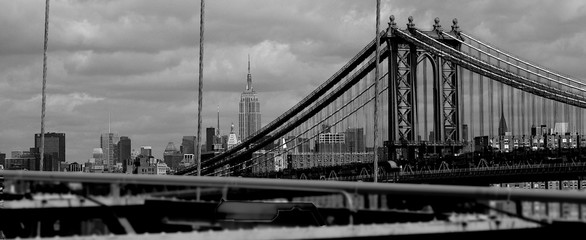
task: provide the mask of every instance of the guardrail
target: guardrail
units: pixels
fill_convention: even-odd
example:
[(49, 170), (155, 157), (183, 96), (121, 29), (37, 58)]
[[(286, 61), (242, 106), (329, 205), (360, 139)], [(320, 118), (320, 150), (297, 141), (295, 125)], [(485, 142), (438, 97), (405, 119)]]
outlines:
[(532, 201), (586, 203), (586, 195), (581, 192), (557, 192), (533, 189), (532, 190), (503, 188), (443, 185), (405, 184), (400, 184), (361, 182), (326, 181), (312, 180), (262, 179), (234, 177), (219, 177), (171, 176), (112, 174), (89, 174), (79, 173), (22, 171), (2, 170), (0, 174), (5, 180), (16, 181), (60, 182), (73, 183), (94, 183), (162, 185), (237, 188), (306, 191), (333, 192), (342, 192), (364, 194), (388, 194), (406, 196), (467, 198), (469, 199), (490, 200)]

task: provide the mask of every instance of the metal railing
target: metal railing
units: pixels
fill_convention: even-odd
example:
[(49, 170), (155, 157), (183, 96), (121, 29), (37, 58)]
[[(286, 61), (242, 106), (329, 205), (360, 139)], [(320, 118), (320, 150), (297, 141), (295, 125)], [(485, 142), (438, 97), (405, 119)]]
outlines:
[(49, 182), (84, 183), (132, 184), (190, 186), (232, 188), (239, 188), (279, 190), (334, 192), (341, 192), (363, 194), (390, 194), (397, 196), (447, 197), (483, 200), (539, 201), (548, 202), (561, 202), (586, 203), (586, 195), (581, 192), (561, 191), (556, 192), (534, 189), (530, 190), (522, 189), (442, 185), (408, 184), (399, 184), (359, 182), (304, 180), (266, 179), (229, 177), (205, 177), (175, 176), (169, 175), (163, 176), (115, 174), (86, 174), (59, 172), (45, 172), (1, 170), (0, 176), (4, 177), (4, 181), (26, 181)]

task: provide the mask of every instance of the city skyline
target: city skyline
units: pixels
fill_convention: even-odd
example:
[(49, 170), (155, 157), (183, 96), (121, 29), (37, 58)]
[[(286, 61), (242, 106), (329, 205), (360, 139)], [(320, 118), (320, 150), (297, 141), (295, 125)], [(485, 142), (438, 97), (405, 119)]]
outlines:
[[(152, 2), (135, 2), (113, 3), (52, 1), (49, 36), (46, 132), (61, 132), (67, 134), (67, 162), (86, 161), (91, 157), (92, 149), (99, 146), (98, 136), (107, 131), (108, 113), (112, 112), (112, 131), (132, 139), (133, 150), (145, 145), (153, 146), (153, 155), (160, 159), (169, 140), (179, 144), (182, 136), (194, 135), (196, 131), (197, 34), (199, 6), (194, 1)], [(373, 2), (339, 1), (328, 2), (298, 1), (277, 2), (273, 1), (214, 1), (206, 4), (206, 49), (204, 77), (203, 128), (216, 125), (216, 105), (221, 109), (220, 127), (224, 136), (232, 122), (238, 123), (237, 101), (245, 83), (247, 53), (251, 54), (256, 86), (262, 90), (263, 126), (291, 107), (335, 72), (373, 38)], [(531, 1), (492, 1), (488, 4), (481, 1), (444, 2), (414, 1), (382, 1), (381, 26), (385, 29), (389, 14), (394, 14), (400, 27), (404, 28), (408, 16), (413, 15), (417, 28), (430, 29), (436, 15), (447, 28), (455, 16), (463, 30), (541, 65), (583, 79), (586, 75), (583, 65), (585, 30), (580, 26), (586, 17), (585, 3), (564, 1), (535, 4)], [(0, 121), (0, 152), (24, 150), (35, 144), (30, 138), (40, 130), (40, 90), (44, 1), (5, 1), (0, 12), (0, 29), (11, 32), (0, 37)], [(462, 8), (473, 9), (463, 13)]]

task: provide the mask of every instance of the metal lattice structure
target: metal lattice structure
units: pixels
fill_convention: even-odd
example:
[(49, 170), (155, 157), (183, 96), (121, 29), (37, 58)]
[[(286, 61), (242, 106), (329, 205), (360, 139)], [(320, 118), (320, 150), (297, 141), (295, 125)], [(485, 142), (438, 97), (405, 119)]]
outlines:
[[(585, 128), (581, 122), (586, 104), (586, 83), (562, 75), (530, 63), (487, 44), (461, 31), (455, 18), (449, 31), (443, 29), (437, 17), (430, 31), (417, 29), (410, 16), (406, 29), (400, 29), (391, 15), (388, 28), (379, 34), (380, 60), (375, 62), (375, 50), (377, 39), (373, 40), (336, 73), (296, 105), (233, 148), (202, 162), (202, 175), (219, 175), (261, 176), (265, 173), (303, 170), (292, 178), (299, 178), (305, 172), (320, 168), (372, 162), (375, 156), (382, 161), (395, 161), (401, 164), (424, 158), (429, 153), (441, 156), (450, 156), (470, 146), (476, 136), (486, 136), (491, 149), (504, 145), (504, 137), (496, 135), (494, 124), (499, 122), (493, 114), (494, 109), (505, 101), (500, 110), (507, 113), (513, 133), (524, 136), (513, 139), (516, 149), (529, 133), (526, 126), (547, 124), (552, 127), (558, 121), (578, 120), (571, 127), (579, 139)], [(381, 118), (383, 137), (374, 144), (372, 122), (375, 96), (382, 98)], [(181, 175), (194, 175), (195, 166), (177, 172)], [(558, 118), (547, 116), (551, 104), (554, 111), (562, 112)], [(377, 63), (381, 69), (380, 79), (374, 79), (373, 75)], [(536, 99), (541, 99), (542, 113), (537, 115)], [(374, 86), (377, 81), (381, 87), (375, 93)], [(494, 98), (495, 82), (498, 95)], [(531, 100), (531, 108), (527, 107), (527, 100)], [(484, 109), (491, 110), (487, 115)]]

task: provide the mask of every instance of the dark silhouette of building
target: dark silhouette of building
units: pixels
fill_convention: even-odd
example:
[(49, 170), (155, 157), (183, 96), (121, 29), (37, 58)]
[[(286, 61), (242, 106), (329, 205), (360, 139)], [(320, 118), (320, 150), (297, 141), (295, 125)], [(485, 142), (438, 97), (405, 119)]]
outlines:
[(0, 166), (1, 164), (3, 168), (4, 167), (6, 166), (5, 160), (6, 158), (6, 154), (4, 153), (0, 153)]
[(214, 127), (210, 127), (206, 128), (206, 136), (205, 151), (210, 152), (214, 151), (214, 143), (216, 142), (215, 137), (216, 139), (216, 132)]
[(489, 142), (488, 136), (478, 136), (474, 138), (474, 151), (477, 152), (481, 152), (483, 153), (487, 151), (488, 150)]
[(195, 144), (196, 136), (183, 136), (181, 148), (181, 152), (184, 154), (195, 154)]
[(499, 122), (498, 133), (499, 136), (505, 136), (508, 130), (506, 122), (504, 115), (504, 111), (501, 105), (501, 117)]
[(121, 136), (119, 141), (117, 145), (118, 160), (123, 163), (124, 163), (125, 160), (127, 160), (131, 159), (131, 140), (129, 137), (125, 136)]
[[(44, 134), (44, 153), (50, 155), (58, 161), (62, 162), (66, 162), (66, 152), (65, 133), (48, 132)], [(40, 148), (41, 134), (37, 133), (35, 136), (35, 143), (34, 148)]]

